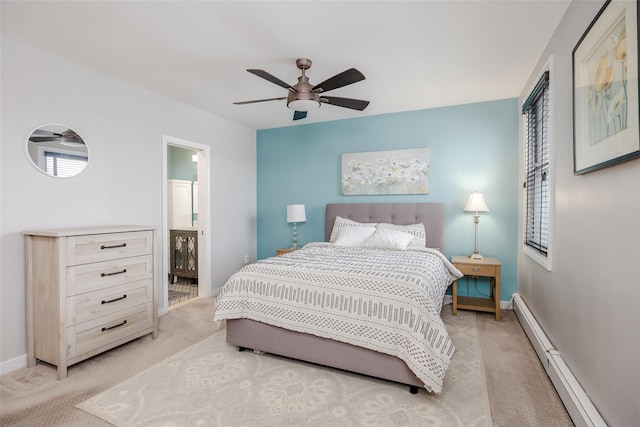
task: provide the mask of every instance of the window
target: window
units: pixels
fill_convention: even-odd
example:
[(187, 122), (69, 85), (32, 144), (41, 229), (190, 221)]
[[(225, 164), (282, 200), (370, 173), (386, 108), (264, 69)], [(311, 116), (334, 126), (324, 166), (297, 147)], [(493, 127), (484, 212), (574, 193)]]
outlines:
[(549, 71), (546, 70), (522, 106), (522, 112), (524, 116), (524, 209), (524, 235), (525, 253), (534, 254), (533, 258), (547, 258), (549, 254), (549, 245), (550, 173), (550, 130)]
[(44, 154), (46, 168), (45, 170), (47, 174), (58, 177), (71, 177), (76, 175), (84, 169), (88, 159), (85, 157), (46, 150)]

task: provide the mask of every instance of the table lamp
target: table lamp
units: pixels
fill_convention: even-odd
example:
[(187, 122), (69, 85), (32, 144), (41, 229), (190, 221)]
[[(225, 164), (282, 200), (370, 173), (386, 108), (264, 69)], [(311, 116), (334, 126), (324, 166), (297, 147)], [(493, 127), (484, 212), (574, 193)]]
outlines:
[(295, 251), (297, 248), (297, 223), (306, 221), (305, 204), (296, 204), (292, 205), (287, 205), (287, 223), (293, 223), (293, 245), (292, 247)]
[(489, 210), (484, 200), (482, 193), (477, 192), (473, 192), (470, 196), (464, 208), (464, 212), (475, 212), (474, 216), (475, 230), (475, 244), (474, 253), (469, 257), (472, 259), (477, 259), (479, 260), (483, 258), (479, 253), (478, 248), (478, 230), (479, 216), (478, 212), (488, 212)]

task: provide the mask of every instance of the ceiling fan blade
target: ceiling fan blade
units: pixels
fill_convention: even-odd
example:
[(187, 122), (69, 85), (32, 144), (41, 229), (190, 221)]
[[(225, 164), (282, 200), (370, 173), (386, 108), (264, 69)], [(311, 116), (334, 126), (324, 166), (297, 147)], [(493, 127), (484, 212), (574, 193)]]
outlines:
[(362, 111), (369, 105), (369, 101), (360, 100), (356, 99), (348, 98), (337, 97), (321, 96), (320, 101), (333, 105), (346, 108)]
[(263, 102), (277, 100), (283, 100), (288, 98), (286, 97), (279, 97), (277, 98), (273, 98), (257, 100), (247, 101), (238, 102), (234, 102), (233, 104), (238, 105), (242, 105), (246, 104)]
[(33, 132), (33, 134), (43, 135), (60, 137), (62, 134), (46, 130), (42, 129), (35, 129)]
[(37, 136), (33, 135), (29, 137), (29, 141), (36, 143), (42, 142), (46, 142), (55, 141), (59, 140), (61, 138), (54, 136)]
[(315, 92), (325, 92), (351, 84), (352, 84), (365, 79), (365, 76), (361, 72), (354, 68), (351, 68), (326, 80), (319, 84), (316, 85), (311, 89)]
[(263, 70), (259, 69), (248, 69), (247, 71), (255, 75), (273, 83), (286, 89), (296, 92), (294, 88), (287, 83), (283, 81)]
[(305, 111), (295, 111), (294, 113), (293, 120), (298, 120), (303, 119), (307, 117), (307, 112)]

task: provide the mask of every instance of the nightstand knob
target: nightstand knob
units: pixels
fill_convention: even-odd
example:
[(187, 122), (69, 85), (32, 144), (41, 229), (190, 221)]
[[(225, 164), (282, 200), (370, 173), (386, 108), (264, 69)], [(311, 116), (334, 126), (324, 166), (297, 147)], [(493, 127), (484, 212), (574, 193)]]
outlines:
[(480, 268), (472, 268), (472, 272), (480, 272)]

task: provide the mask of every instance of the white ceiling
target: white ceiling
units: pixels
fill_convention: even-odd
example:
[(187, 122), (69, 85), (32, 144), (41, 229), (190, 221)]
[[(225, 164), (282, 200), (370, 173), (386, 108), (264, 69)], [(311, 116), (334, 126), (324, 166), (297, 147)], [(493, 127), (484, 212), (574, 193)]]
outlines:
[[(1, 31), (5, 35), (85, 66), (165, 95), (254, 129), (262, 129), (507, 98), (518, 96), (571, 0), (433, 1), (131, 1), (1, 1)], [(309, 118), (294, 122), (284, 100), (238, 106), (232, 102), (286, 96), (286, 90), (245, 71), (249, 68), (260, 68), (293, 85), (300, 73), (295, 64), (296, 58), (310, 58), (314, 62), (307, 74), (314, 85), (353, 66), (366, 75), (366, 80), (332, 91), (327, 95), (370, 100), (370, 105), (363, 112), (327, 105), (309, 113)]]

